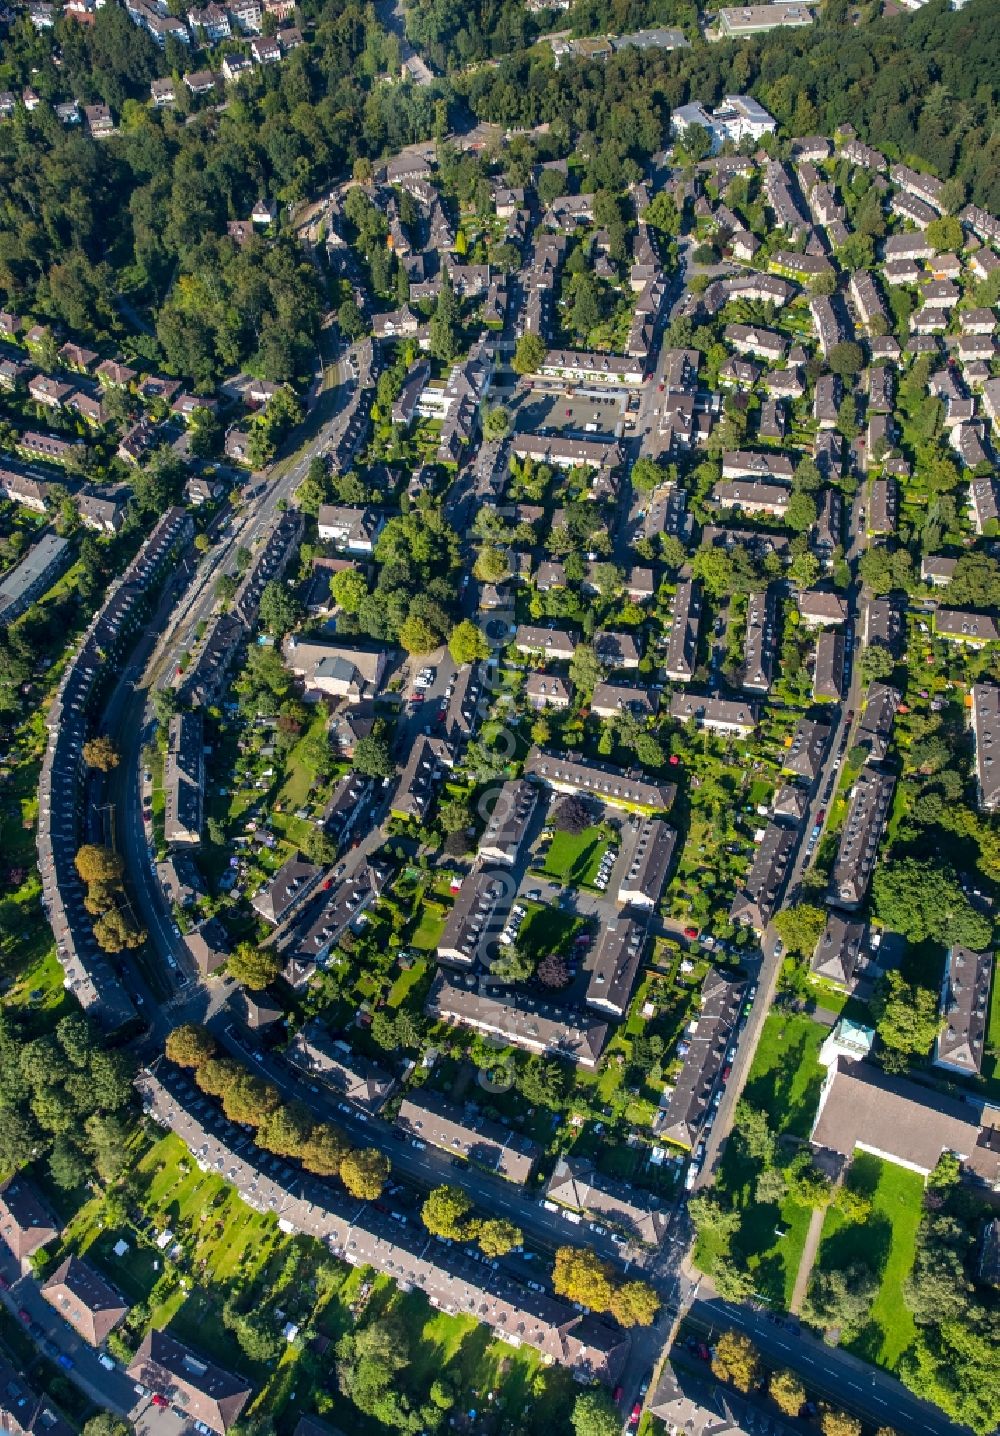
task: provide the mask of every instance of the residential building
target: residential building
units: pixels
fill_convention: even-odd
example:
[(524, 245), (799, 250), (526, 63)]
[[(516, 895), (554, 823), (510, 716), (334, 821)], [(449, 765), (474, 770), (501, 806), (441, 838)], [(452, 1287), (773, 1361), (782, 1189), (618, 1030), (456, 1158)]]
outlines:
[(503, 923), (500, 907), (513, 893), (508, 875), (477, 866), (464, 879), (447, 918), (437, 946), (437, 960), (452, 966), (472, 968), (479, 959), (487, 967), (495, 955)]
[(492, 813), (480, 841), (479, 852), (482, 858), (513, 865), (517, 860), (528, 832), (540, 793), (537, 786), (523, 779), (514, 779), (504, 783), (498, 792)]
[(75, 1436), (76, 1429), (61, 1414), (47, 1395), (41, 1396), (28, 1384), (19, 1370), (0, 1355), (0, 1423), (9, 1436)]
[[(471, 1260), (457, 1244), (449, 1248), (428, 1235), (419, 1223), (408, 1226), (345, 1196), (330, 1184), (279, 1166), (250, 1142), (244, 1132), (218, 1117), (203, 1118), (204, 1101), (197, 1088), (160, 1063), (156, 1070), (143, 1073), (138, 1082), (146, 1109), (157, 1122), (179, 1134), (202, 1169), (225, 1172), (226, 1179), (255, 1210), (275, 1213), (284, 1231), (300, 1231), (323, 1241), (335, 1256), (355, 1266), (371, 1266), (408, 1288), (420, 1288), (435, 1307), (449, 1315), (473, 1312), (498, 1339), (534, 1350), (544, 1364), (558, 1362), (587, 1383), (595, 1380), (615, 1384), (629, 1355), (629, 1340), (591, 1316), (578, 1314), (564, 1300), (536, 1291), (516, 1279), (508, 1268)], [(196, 1414), (215, 1431), (224, 1428), (200, 1407)], [(128, 1374), (140, 1376), (134, 1366)]]
[(128, 1312), (129, 1305), (118, 1291), (88, 1263), (77, 1256), (71, 1255), (64, 1259), (41, 1286), (41, 1294), (84, 1340), (93, 1346), (100, 1346)]
[(18, 1174), (7, 1179), (0, 1188), (0, 1236), (22, 1270), (26, 1269), (27, 1260), (36, 1251), (52, 1242), (60, 1233), (60, 1224), (52, 1215), (37, 1192), (23, 1175)]
[(844, 633), (825, 630), (818, 635), (813, 680), (813, 697), (818, 701), (840, 702), (842, 695), (846, 658), (846, 642)]
[(669, 636), (664, 668), (667, 676), (677, 682), (687, 683), (693, 680), (697, 659), (697, 646), (702, 604), (701, 585), (694, 579), (679, 581), (672, 603), (672, 625)]
[(772, 3), (739, 7), (723, 7), (718, 14), (718, 27), (722, 36), (729, 38), (740, 38), (765, 32), (778, 27), (804, 27), (813, 24), (814, 13), (808, 6), (795, 0), (772, 0)]
[(993, 952), (977, 952), (955, 943), (948, 952), (942, 982), (940, 1009), (943, 1024), (936, 1038), (933, 1061), (936, 1067), (975, 1079), (981, 1075), (994, 961)]
[(517, 990), (480, 989), (477, 979), (440, 974), (435, 978), (424, 1011), (433, 1019), (473, 1029), (535, 1054), (559, 1057), (590, 1070), (596, 1069), (608, 1037), (608, 1026), (592, 1014), (540, 1001)]
[(586, 994), (587, 1005), (619, 1019), (625, 1018), (640, 968), (647, 938), (645, 924), (623, 913), (603, 921)]
[(1000, 808), (1000, 688), (993, 684), (981, 682), (973, 685), (971, 692), (972, 702), (972, 729), (975, 751), (979, 806), (981, 811), (992, 812)]
[(297, 854), (285, 861), (271, 881), (260, 889), (252, 900), (251, 905), (264, 920), (276, 926), (284, 922), (315, 889), (324, 872), (322, 868), (304, 860)]
[(894, 776), (866, 766), (856, 779), (830, 880), (831, 899), (849, 909), (856, 909), (864, 900), (877, 856), (878, 845), (888, 816), (895, 785)]
[(737, 892), (730, 909), (730, 919), (751, 926), (760, 934), (765, 930), (778, 906), (783, 888), (798, 841), (798, 835), (795, 829), (770, 821), (757, 841), (753, 861), (743, 887)]
[(349, 552), (371, 554), (384, 523), (382, 516), (375, 513), (372, 509), (327, 504), (320, 506), (318, 513), (318, 533), (321, 540), (333, 543), (336, 547), (345, 549)]
[(683, 1148), (693, 1150), (709, 1110), (713, 1093), (727, 1059), (727, 1050), (735, 1032), (746, 982), (713, 967), (704, 980), (699, 1009), (684, 1039), (687, 1047), (681, 1072), (666, 1102), (654, 1119), (654, 1131)]
[(396, 816), (422, 821), (428, 811), (443, 777), (445, 768), (451, 766), (453, 757), (450, 747), (444, 740), (424, 735), (417, 738), (412, 744), (407, 761), (391, 801), (391, 811)]
[(872, 682), (865, 695), (860, 722), (856, 734), (856, 744), (868, 747), (871, 761), (883, 762), (887, 754), (895, 717), (900, 701), (900, 693), (890, 686), (879, 682)]
[(0, 578), (0, 623), (10, 624), (25, 611), (54, 584), (71, 559), (72, 551), (67, 540), (47, 530), (19, 563)]
[(721, 508), (738, 510), (747, 513), (763, 513), (782, 518), (786, 512), (791, 495), (791, 490), (781, 485), (757, 480), (740, 480), (733, 482), (720, 481), (715, 484), (709, 497), (709, 502)]
[(639, 825), (630, 854), (628, 868), (622, 879), (618, 891), (618, 902), (632, 907), (653, 910), (658, 904), (665, 888), (677, 839), (677, 832), (661, 819), (647, 818)]
[(183, 1410), (189, 1420), (201, 1422), (219, 1436), (223, 1436), (236, 1421), (252, 1394), (252, 1388), (246, 1380), (197, 1355), (165, 1331), (154, 1329), (147, 1333), (127, 1371), (129, 1377), (170, 1404)]
[(748, 736), (756, 729), (756, 714), (753, 705), (749, 702), (688, 693), (672, 693), (669, 716), (680, 723), (693, 722), (698, 727), (725, 735)]
[(204, 791), (204, 732), (201, 710), (173, 714), (168, 723), (168, 743), (164, 769), (164, 838), (169, 845), (196, 845), (200, 843), (203, 823)]
[(752, 692), (764, 694), (769, 690), (774, 674), (774, 667), (777, 655), (777, 637), (776, 607), (773, 593), (769, 589), (750, 593), (748, 597), (742, 688)]
[(562, 710), (569, 706), (571, 699), (571, 691), (567, 682), (562, 678), (542, 672), (533, 672), (528, 675), (525, 686), (525, 694), (528, 704), (538, 712), (550, 707)]
[(862, 958), (865, 933), (865, 924), (829, 908), (825, 928), (814, 950), (811, 960), (811, 972), (815, 977), (823, 979), (839, 989), (849, 991), (853, 989), (856, 973)]
[(627, 711), (640, 718), (652, 717), (656, 712), (657, 696), (654, 692), (643, 686), (606, 682), (602, 681), (595, 685), (590, 704), (590, 712), (596, 716), (604, 718), (613, 717), (622, 712)]
[(525, 776), (535, 778), (557, 791), (589, 795), (616, 807), (648, 809), (654, 811), (666, 811), (671, 807), (677, 787), (669, 783), (660, 783), (631, 775), (609, 765), (582, 758), (576, 759), (533, 747), (526, 758), (523, 771)]
[(833, 592), (814, 590), (808, 590), (797, 594), (797, 605), (800, 617), (806, 627), (840, 626), (846, 622), (848, 611), (846, 600)]
[(550, 659), (567, 662), (573, 657), (577, 644), (576, 638), (567, 631), (551, 628), (518, 624), (514, 638), (514, 645), (520, 653), (541, 654)]
[(412, 1139), (416, 1138), (488, 1172), (522, 1186), (530, 1177), (541, 1150), (535, 1142), (499, 1123), (484, 1118), (473, 1109), (460, 1107), (428, 1089), (416, 1089), (400, 1103), (395, 1125)]
[(967, 643), (974, 646), (980, 646), (986, 643), (1000, 641), (1000, 632), (994, 619), (988, 615), (940, 607), (934, 613), (934, 631), (940, 637), (948, 641)]
[(283, 654), (288, 667), (302, 680), (305, 698), (311, 702), (319, 697), (344, 699), (350, 704), (363, 704), (375, 698), (381, 689), (390, 657), (385, 650), (364, 649), (321, 639), (299, 639), (291, 635), (284, 645)]
[(380, 1111), (396, 1089), (396, 1078), (355, 1052), (348, 1042), (333, 1038), (318, 1019), (313, 1019), (296, 1034), (286, 1051), (287, 1060), (306, 1075), (330, 1088), (335, 1094), (372, 1115)]
[(659, 1197), (631, 1184), (610, 1178), (597, 1171), (589, 1160), (572, 1156), (558, 1158), (545, 1190), (546, 1198), (563, 1208), (578, 1212), (590, 1221), (608, 1225), (640, 1246), (655, 1248), (663, 1241), (669, 1229), (670, 1212), (662, 1209)]

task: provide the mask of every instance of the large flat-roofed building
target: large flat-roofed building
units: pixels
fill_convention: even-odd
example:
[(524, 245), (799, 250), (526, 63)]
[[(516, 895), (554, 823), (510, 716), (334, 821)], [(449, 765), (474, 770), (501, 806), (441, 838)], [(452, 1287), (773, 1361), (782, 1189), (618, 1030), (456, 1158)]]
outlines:
[(530, 1139), (476, 1113), (461, 1107), (432, 1092), (420, 1090), (402, 1099), (396, 1119), (396, 1126), (411, 1137), (424, 1141), (452, 1155), (467, 1160), (470, 1164), (521, 1185), (527, 1181), (541, 1152), (537, 1144)]
[(169, 845), (192, 846), (200, 843), (203, 820), (204, 794), (204, 731), (201, 710), (171, 715), (168, 726), (168, 744), (164, 770), (164, 838)]
[(685, 1037), (688, 1049), (680, 1075), (667, 1102), (654, 1121), (654, 1131), (674, 1143), (688, 1149), (694, 1147), (710, 1106), (711, 1098), (726, 1058), (726, 1052), (738, 1020), (745, 982), (713, 968), (704, 980), (695, 1029)]
[(696, 663), (698, 636), (701, 613), (701, 587), (697, 580), (688, 580), (678, 583), (672, 605), (672, 626), (669, 637), (664, 672), (674, 681), (688, 683), (693, 679)]
[(972, 686), (972, 727), (975, 749), (979, 808), (990, 813), (1000, 807), (1000, 687), (987, 683), (978, 683)]
[(479, 852), (483, 858), (511, 865), (515, 863), (527, 834), (539, 795), (538, 787), (521, 778), (505, 782), (497, 795), (494, 807), (479, 845)]
[(618, 892), (618, 902), (639, 908), (654, 909), (659, 902), (665, 888), (677, 838), (676, 831), (661, 819), (647, 818), (641, 824), (636, 835), (627, 870), (621, 881)]
[(200, 1421), (218, 1436), (222, 1436), (235, 1422), (252, 1394), (252, 1388), (246, 1380), (201, 1357), (164, 1331), (155, 1329), (147, 1333), (127, 1371), (128, 1377), (182, 1410), (190, 1421)]
[(812, 24), (814, 16), (809, 7), (794, 0), (772, 0), (772, 3), (741, 7), (727, 7), (720, 10), (718, 22), (720, 32), (727, 37), (735, 38), (762, 33), (777, 27), (802, 27)]
[(743, 887), (737, 892), (730, 909), (730, 919), (750, 926), (762, 933), (776, 910), (797, 842), (797, 830), (770, 821), (757, 845), (752, 865)]
[(588, 1005), (618, 1018), (624, 1017), (638, 976), (648, 934), (643, 922), (622, 914), (607, 921), (602, 929), (587, 990), (586, 1000)]
[(940, 1010), (943, 1024), (936, 1039), (933, 1062), (936, 1067), (970, 1077), (978, 1077), (981, 1073), (994, 961), (992, 952), (976, 952), (956, 943), (948, 952), (942, 983)]
[(669, 783), (660, 783), (633, 776), (609, 765), (548, 752), (534, 747), (525, 759), (524, 775), (535, 778), (557, 791), (589, 795), (613, 806), (665, 811), (672, 805), (677, 787)]
[(378, 1112), (392, 1094), (397, 1084), (393, 1076), (354, 1052), (348, 1043), (334, 1038), (318, 1021), (312, 1021), (298, 1032), (287, 1050), (287, 1060), (294, 1066), (328, 1086), (339, 1095), (371, 1113)]
[(855, 781), (837, 855), (830, 878), (830, 895), (832, 900), (849, 909), (857, 908), (864, 901), (877, 855), (878, 846), (889, 812), (896, 781), (893, 775), (865, 766)]
[(496, 940), (502, 926), (498, 916), (498, 906), (512, 895), (512, 884), (507, 874), (476, 867), (464, 880), (447, 919), (437, 946), (438, 961), (470, 969), (481, 956), (487, 965), (492, 955), (485, 946), (488, 939)]
[(560, 1057), (589, 1069), (595, 1069), (608, 1039), (608, 1025), (591, 1014), (538, 1001), (519, 992), (480, 988), (475, 980), (462, 981), (440, 973), (432, 986), (425, 1009), (432, 1018), (482, 1032), (533, 1053)]
[(849, 1160), (858, 1149), (928, 1177), (945, 1151), (955, 1154), (983, 1182), (995, 1188), (1000, 1179), (1000, 1131), (994, 1127), (984, 1127), (974, 1105), (883, 1072), (867, 1064), (838, 1058), (828, 1069), (810, 1139), (814, 1147), (831, 1151)]
[(643, 1246), (656, 1247), (662, 1242), (669, 1228), (670, 1212), (660, 1209), (660, 1202), (656, 1196), (598, 1172), (588, 1160), (570, 1156), (558, 1159), (546, 1189), (546, 1197), (560, 1206), (580, 1213), (589, 1219), (607, 1224)]

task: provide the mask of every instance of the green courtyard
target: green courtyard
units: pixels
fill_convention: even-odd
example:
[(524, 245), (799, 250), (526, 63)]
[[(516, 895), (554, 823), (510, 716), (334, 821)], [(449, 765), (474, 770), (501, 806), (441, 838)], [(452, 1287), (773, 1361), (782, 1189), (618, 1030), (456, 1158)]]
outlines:
[(916, 1336), (916, 1326), (905, 1303), (903, 1288), (914, 1261), (917, 1231), (922, 1211), (924, 1184), (920, 1175), (865, 1153), (857, 1153), (852, 1164), (852, 1185), (872, 1200), (871, 1214), (863, 1221), (850, 1221), (833, 1206), (826, 1212), (817, 1263), (819, 1269), (842, 1269), (856, 1262), (870, 1266), (879, 1277), (879, 1287), (867, 1322), (854, 1339), (846, 1344), (851, 1351), (873, 1363), (895, 1371)]

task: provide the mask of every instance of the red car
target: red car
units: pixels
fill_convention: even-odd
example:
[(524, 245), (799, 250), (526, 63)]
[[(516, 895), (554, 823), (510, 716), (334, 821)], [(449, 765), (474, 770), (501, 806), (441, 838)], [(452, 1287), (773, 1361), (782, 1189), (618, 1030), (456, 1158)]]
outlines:
[(826, 814), (826, 809), (821, 809), (816, 816), (816, 823), (818, 824), (823, 822), (825, 818)]
[(723, 1069), (721, 1077), (723, 1083), (727, 1082), (731, 1074), (731, 1066), (727, 1064)]
[(695, 926), (686, 926), (683, 931), (686, 938), (691, 939), (697, 939), (699, 931)]
[(632, 1410), (628, 1423), (629, 1429), (637, 1429), (642, 1412), (642, 1403), (637, 1401)]

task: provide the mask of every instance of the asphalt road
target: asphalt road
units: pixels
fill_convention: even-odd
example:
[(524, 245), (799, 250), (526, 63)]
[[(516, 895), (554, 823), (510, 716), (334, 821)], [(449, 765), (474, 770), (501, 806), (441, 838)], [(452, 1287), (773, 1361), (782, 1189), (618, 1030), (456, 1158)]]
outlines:
[(915, 1396), (891, 1376), (845, 1352), (827, 1345), (796, 1324), (777, 1325), (764, 1313), (716, 1299), (708, 1300), (695, 1299), (687, 1318), (708, 1335), (735, 1327), (747, 1333), (767, 1360), (797, 1371), (809, 1391), (877, 1426), (886, 1425), (913, 1436), (926, 1432), (933, 1436), (968, 1436), (968, 1428), (949, 1421), (937, 1408)]
[(63, 1320), (41, 1294), (39, 1283), (30, 1275), (21, 1275), (18, 1264), (4, 1244), (0, 1243), (0, 1269), (10, 1288), (0, 1291), (3, 1303), (16, 1318), (22, 1310), (41, 1328), (42, 1337), (51, 1340), (73, 1363), (72, 1368), (64, 1372), (90, 1399), (120, 1415), (128, 1415), (139, 1403), (131, 1381), (118, 1366), (109, 1372), (98, 1361), (97, 1352), (84, 1341), (68, 1323)]

